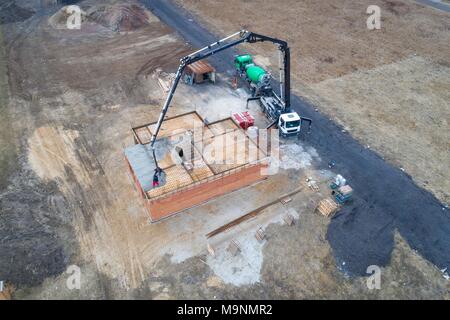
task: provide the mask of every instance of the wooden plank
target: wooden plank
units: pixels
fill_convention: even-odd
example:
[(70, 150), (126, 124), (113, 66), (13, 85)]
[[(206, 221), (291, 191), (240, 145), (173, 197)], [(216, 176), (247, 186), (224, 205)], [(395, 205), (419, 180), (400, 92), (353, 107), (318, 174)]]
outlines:
[(281, 200), (285, 198), (290, 197), (301, 191), (306, 187), (303, 186), (296, 189), (290, 193), (282, 196), (273, 201), (270, 202), (234, 220), (210, 232), (205, 237), (210, 238), (227, 230), (233, 228), (233, 227), (258, 215), (265, 209), (275, 204), (280, 202)]
[(169, 80), (165, 80), (161, 78), (158, 78), (158, 82), (162, 90), (167, 93), (169, 90), (171, 85), (171, 81)]
[(207, 243), (207, 249), (210, 255), (214, 257), (215, 255), (215, 250), (212, 246), (211, 244)]

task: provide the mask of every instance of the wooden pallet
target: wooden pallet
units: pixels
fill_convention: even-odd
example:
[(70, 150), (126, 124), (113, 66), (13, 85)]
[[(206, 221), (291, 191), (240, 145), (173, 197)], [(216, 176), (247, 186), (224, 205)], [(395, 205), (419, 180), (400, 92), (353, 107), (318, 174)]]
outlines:
[(255, 235), (256, 239), (260, 242), (261, 242), (265, 239), (265, 235), (264, 231), (261, 227), (256, 231)]
[(337, 203), (330, 198), (326, 198), (322, 200), (321, 200), (316, 208), (316, 211), (320, 212), (323, 215), (327, 217), (330, 217), (334, 215), (337, 211), (339, 207)]
[(308, 187), (312, 190), (316, 192), (319, 192), (320, 191), (320, 187), (318, 185), (316, 181), (309, 181), (308, 183)]
[(241, 251), (239, 243), (235, 240), (232, 240), (228, 248), (228, 251), (234, 256), (235, 256)]
[(313, 211), (317, 208), (318, 204), (316, 200), (311, 199), (308, 201), (307, 208), (312, 211)]
[(288, 213), (283, 216), (284, 223), (285, 222), (288, 226), (292, 226), (294, 223), (294, 217), (290, 214)]

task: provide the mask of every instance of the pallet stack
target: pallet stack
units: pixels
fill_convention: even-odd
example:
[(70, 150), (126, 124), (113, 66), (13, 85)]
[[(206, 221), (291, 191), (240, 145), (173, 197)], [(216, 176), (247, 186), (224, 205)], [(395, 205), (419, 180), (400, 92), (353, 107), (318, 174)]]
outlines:
[(327, 198), (320, 201), (316, 209), (316, 211), (320, 212), (323, 215), (327, 217), (332, 217), (337, 211), (339, 207), (337, 203), (330, 198)]
[(264, 231), (261, 227), (256, 231), (255, 235), (256, 239), (260, 242), (261, 242), (265, 239), (265, 235)]

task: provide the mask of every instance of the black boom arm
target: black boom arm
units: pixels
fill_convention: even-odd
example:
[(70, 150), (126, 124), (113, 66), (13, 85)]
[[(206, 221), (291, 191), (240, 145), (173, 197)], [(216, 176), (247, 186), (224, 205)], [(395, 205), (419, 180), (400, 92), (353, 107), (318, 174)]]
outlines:
[(283, 79), (280, 79), (280, 94), (284, 101), (285, 106), (285, 110), (290, 110), (290, 49), (287, 42), (282, 40), (262, 35), (250, 32), (249, 33), (247, 42), (251, 43), (268, 41), (273, 43), (278, 44), (280, 52), (283, 54), (282, 60), (283, 69), (279, 71), (283, 71)]
[[(244, 30), (243, 30), (211, 44), (191, 54), (180, 59), (180, 64), (175, 77), (158, 120), (155, 131), (150, 142), (156, 167), (159, 168), (156, 158), (154, 145), (160, 130), (163, 121), (165, 117), (180, 79), (185, 68), (189, 65), (197, 61), (204, 59), (217, 53), (245, 42), (252, 43), (268, 41), (279, 45), (279, 51), (283, 53), (283, 67), (284, 79), (280, 93), (284, 98), (285, 109), (290, 111), (290, 51), (287, 42), (274, 38), (269, 37)], [(238, 39), (230, 42), (226, 42), (234, 37), (239, 37)]]

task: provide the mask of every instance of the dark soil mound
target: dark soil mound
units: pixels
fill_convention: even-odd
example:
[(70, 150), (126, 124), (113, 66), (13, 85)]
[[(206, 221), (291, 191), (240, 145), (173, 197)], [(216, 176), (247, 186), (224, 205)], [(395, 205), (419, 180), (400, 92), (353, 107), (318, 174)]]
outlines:
[(35, 12), (20, 7), (16, 5), (13, 1), (9, 1), (9, 2), (1, 4), (0, 5), (0, 24), (5, 24), (23, 21), (31, 17), (34, 13)]
[(150, 16), (144, 8), (136, 4), (118, 4), (111, 6), (100, 6), (92, 8), (92, 11), (88, 11), (88, 15), (89, 19), (98, 23), (114, 31), (131, 31), (149, 25), (150, 21)]

